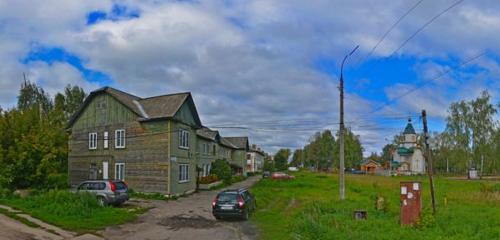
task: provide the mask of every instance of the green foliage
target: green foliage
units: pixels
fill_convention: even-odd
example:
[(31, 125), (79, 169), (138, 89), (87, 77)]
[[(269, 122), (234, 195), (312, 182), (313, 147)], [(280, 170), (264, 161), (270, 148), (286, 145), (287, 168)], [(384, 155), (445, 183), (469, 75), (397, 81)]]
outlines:
[(73, 193), (66, 191), (61, 191), (52, 190), (44, 192), (39, 192), (24, 198), (15, 197), (0, 199), (0, 203), (14, 207), (23, 211), (41, 220), (61, 227), (69, 230), (78, 231), (98, 230), (104, 228), (105, 226), (123, 223), (131, 220), (135, 218), (137, 213), (142, 212), (144, 209), (131, 209), (107, 207), (102, 207), (98, 204), (95, 196), (88, 193)]
[(241, 175), (236, 175), (238, 176), (233, 176), (231, 180), (231, 183), (234, 183), (243, 181), (247, 178)]
[(210, 174), (210, 175), (203, 177), (200, 178), (199, 183), (202, 184), (209, 184), (215, 182), (216, 182), (220, 179), (214, 174)]
[[(303, 171), (295, 174), (296, 178), (292, 181), (275, 181), (267, 179), (260, 180), (250, 191), (257, 197), (258, 207), (252, 219), (259, 228), (261, 239), (283, 240), (288, 239), (445, 239), (498, 239), (500, 231), (497, 226), (500, 221), (500, 216), (498, 208), (499, 195), (481, 191), (481, 182), (475, 181), (451, 180), (439, 177), (435, 177), (436, 195), (438, 202), (437, 214), (433, 216), (430, 210), (430, 199), (428, 177), (405, 176), (389, 177), (362, 175), (346, 175), (346, 201), (339, 200), (338, 185), (338, 174), (314, 173)], [(400, 181), (422, 181), (423, 204), (424, 210), (421, 218), (416, 227), (401, 227), (399, 223), (400, 205), (399, 185)], [(367, 220), (353, 220), (353, 210), (367, 210)], [(385, 202), (379, 211), (374, 207), (377, 196), (383, 196)], [(445, 207), (440, 204), (446, 195), (449, 204)], [(485, 182), (487, 189), (494, 188), (495, 184), (490, 182)]]
[(433, 152), (436, 160), (435, 169), (443, 172), (447, 170), (454, 172), (465, 173), (468, 168), (474, 167), (478, 170), (481, 166), (481, 159), (483, 159), (484, 173), (495, 173), (500, 171), (500, 165), (494, 163), (500, 151), (500, 140), (498, 124), (495, 120), (495, 115), (498, 111), (491, 102), (491, 97), (487, 91), (483, 91), (478, 98), (470, 101), (460, 101), (451, 104), (448, 111), (446, 130), (442, 133), (433, 135), (432, 140), (435, 144)]
[(288, 165), (288, 162), (287, 162), (290, 155), (290, 149), (281, 149), (275, 154), (274, 159), (274, 166), (276, 170), (281, 171), (286, 170)]
[(70, 111), (74, 111), (76, 105), (80, 105), (83, 101), (84, 94), (82, 88), (67, 86), (64, 94), (57, 94), (55, 100), (55, 106), (47, 93), (41, 88), (30, 82), (24, 82), (21, 87), (20, 94), (18, 98), (18, 107), (5, 111), (0, 111), (0, 186), (12, 189), (19, 188), (67, 188), (67, 134), (64, 129), (67, 122)]
[(211, 171), (210, 172), (211, 174), (215, 174), (218, 178), (222, 180), (226, 183), (230, 183), (231, 181), (232, 173), (230, 165), (225, 160), (221, 159), (218, 159), (212, 163)]
[(267, 171), (271, 172), (275, 171), (274, 163), (275, 162), (269, 159), (264, 159), (264, 162), (263, 171)]

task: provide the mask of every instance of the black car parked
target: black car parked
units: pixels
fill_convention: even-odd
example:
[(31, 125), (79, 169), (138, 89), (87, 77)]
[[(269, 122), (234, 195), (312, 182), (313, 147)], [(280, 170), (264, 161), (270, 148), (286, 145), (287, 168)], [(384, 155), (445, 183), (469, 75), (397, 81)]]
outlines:
[(215, 218), (219, 219), (227, 217), (238, 217), (247, 220), (249, 217), (250, 213), (254, 211), (256, 207), (256, 203), (255, 198), (247, 189), (237, 189), (235, 190), (227, 190), (220, 192), (212, 202), (212, 212)]

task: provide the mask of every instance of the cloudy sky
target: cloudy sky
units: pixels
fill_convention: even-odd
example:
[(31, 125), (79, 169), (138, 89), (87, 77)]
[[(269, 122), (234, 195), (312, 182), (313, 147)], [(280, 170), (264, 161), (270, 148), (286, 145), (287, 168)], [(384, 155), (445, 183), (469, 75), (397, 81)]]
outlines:
[(297, 148), (305, 144), (315, 131), (338, 128), (338, 84), (340, 61), (358, 44), (359, 48), (348, 60), (344, 70), (346, 85), (346, 125), (359, 135), (367, 152), (377, 151), (405, 126), (406, 118), (412, 117), (417, 130), (421, 130), (420, 110), (426, 109), (430, 118), (430, 130), (442, 131), (450, 102), (477, 97), (486, 88), (498, 103), (500, 98), (500, 6), (496, 0), (400, 0), (331, 0), (297, 1), (293, 0), (155, 1), (53, 1), (0, 0), (0, 104), (4, 109), (14, 106), (23, 74), (53, 95), (67, 84), (78, 85), (89, 91), (107, 85), (144, 97), (181, 91), (192, 92), (203, 123), (210, 127), (218, 127), (225, 136), (248, 135), (252, 141), (272, 152), (281, 147)]

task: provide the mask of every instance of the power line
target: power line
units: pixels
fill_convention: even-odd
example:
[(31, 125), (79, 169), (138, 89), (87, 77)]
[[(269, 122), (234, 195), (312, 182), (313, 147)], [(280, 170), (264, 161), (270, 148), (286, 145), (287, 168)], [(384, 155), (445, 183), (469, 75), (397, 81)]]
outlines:
[(363, 62), (373, 54), (373, 53), (377, 48), (383, 41), (392, 30), (410, 13), (418, 6), (419, 6), (422, 1), (423, 3), (423, 0), (421, 0), (416, 3), (401, 16), (397, 19), (397, 20), (383, 35), (379, 40), (373, 47), (369, 53), (362, 59), (358, 62), (358, 64)]
[(389, 59), (391, 57), (402, 48), (412, 39), (419, 33), (422, 31), (429, 25), (434, 21), (445, 13), (447, 12), (464, 1), (465, 0), (458, 0), (447, 8), (442, 11), (438, 14), (436, 15), (428, 21), (418, 29), (409, 37), (395, 50), (389, 55)]
[[(381, 58), (382, 59), (387, 59), (392, 57), (400, 50), (411, 40), (419, 33), (422, 31), (429, 25), (442, 15), (450, 10), (464, 1), (465, 0), (458, 0), (451, 5), (447, 8), (442, 11), (429, 20), (417, 30), (393, 51), (389, 56)], [(364, 73), (368, 73), (381, 61), (378, 61), (378, 62), (371, 66), (368, 70), (364, 71)]]
[(371, 112), (370, 113), (372, 114), (381, 110), (387, 106), (393, 103), (397, 100), (400, 99), (405, 96), (412, 93), (421, 88), (427, 84), (436, 80), (446, 75), (453, 70), (456, 70), (469, 63), (481, 57), (486, 54), (486, 51), (484, 51), (479, 54), (474, 56), (463, 62), (459, 65), (454, 68), (450, 68), (446, 70), (440, 74), (435, 77), (423, 82), (421, 85), (409, 90), (406, 92), (394, 98), (377, 108)]

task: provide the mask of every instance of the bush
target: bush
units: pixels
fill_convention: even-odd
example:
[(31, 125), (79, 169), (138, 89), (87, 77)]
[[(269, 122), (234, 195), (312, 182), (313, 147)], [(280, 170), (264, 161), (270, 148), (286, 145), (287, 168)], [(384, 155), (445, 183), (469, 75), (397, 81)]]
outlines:
[(214, 174), (210, 174), (210, 175), (203, 177), (200, 178), (199, 183), (202, 184), (209, 184), (215, 182), (216, 182), (220, 179)]
[(2, 188), (0, 186), (0, 199), (4, 198), (8, 198), (12, 196), (12, 191), (8, 189)]
[(215, 174), (218, 178), (219, 179), (223, 180), (225, 183), (230, 184), (231, 182), (232, 173), (230, 165), (224, 160), (222, 159), (217, 159), (213, 164), (212, 162), (211, 174)]
[(237, 175), (239, 176), (233, 176), (231, 180), (232, 183), (240, 182), (246, 179), (247, 178), (241, 175)]

